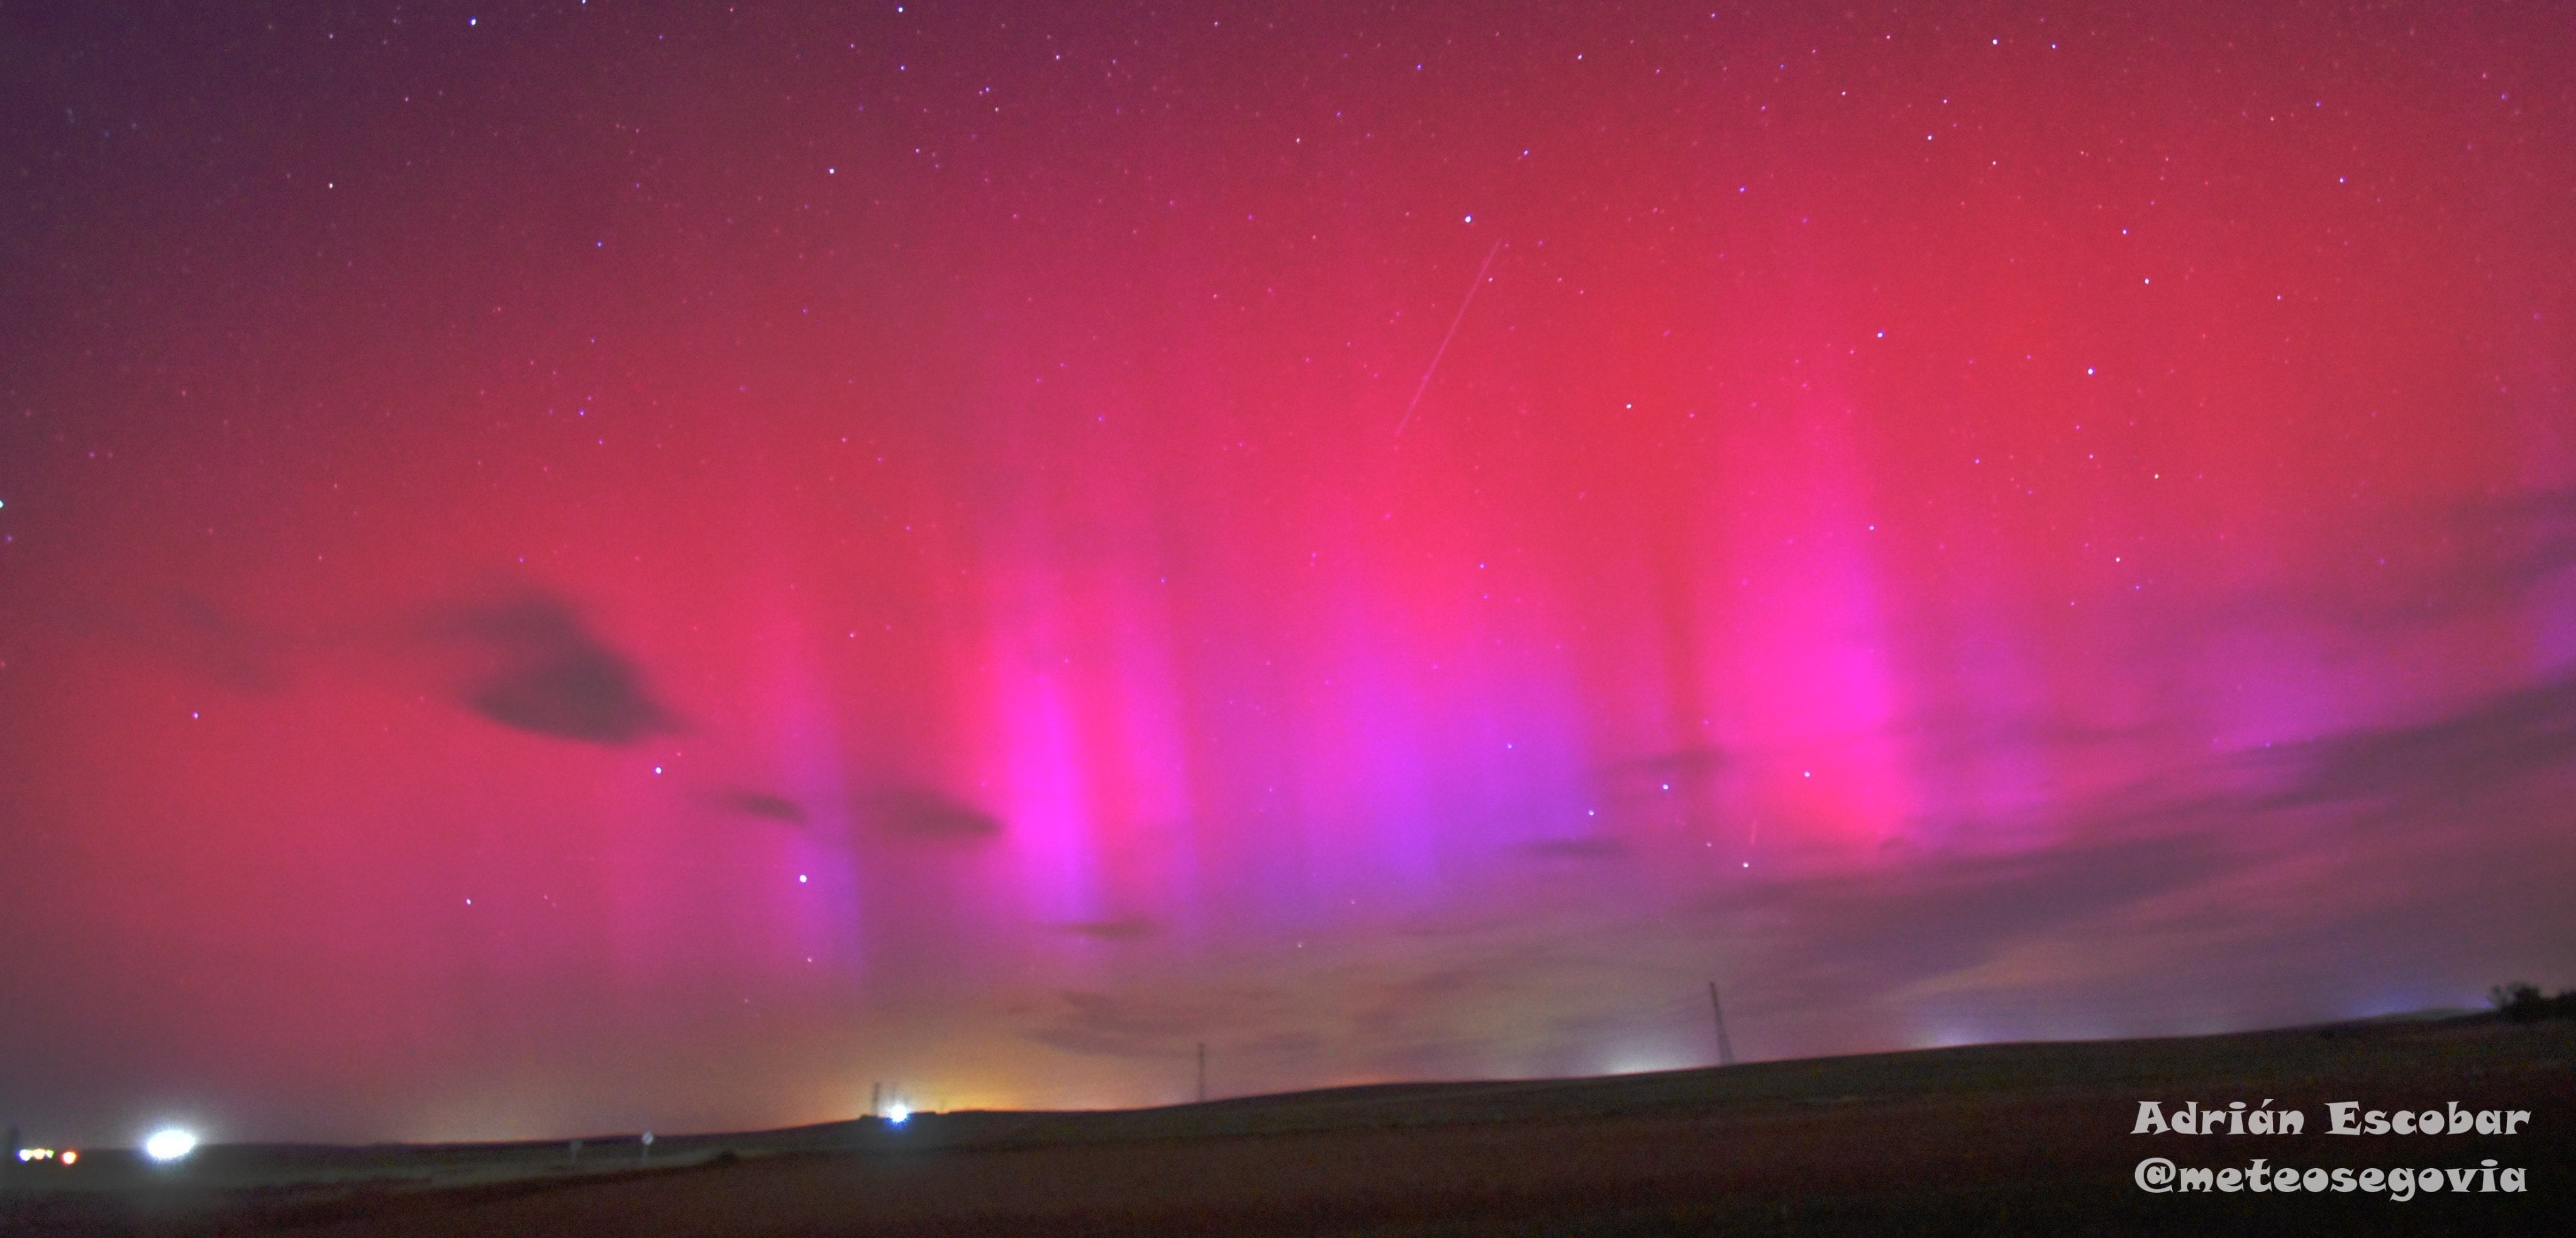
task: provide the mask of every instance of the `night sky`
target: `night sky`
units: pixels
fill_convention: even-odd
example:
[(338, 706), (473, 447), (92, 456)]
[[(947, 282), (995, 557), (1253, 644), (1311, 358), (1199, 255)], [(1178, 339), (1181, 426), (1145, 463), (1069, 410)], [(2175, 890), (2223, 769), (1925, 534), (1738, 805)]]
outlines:
[(2576, 984), (2576, 29), (2564, 4), (2120, 6), (892, 4), (119, 5), (6, 2), (0, 15), (0, 1116), (53, 1143), (124, 1142), (169, 1119), (219, 1139), (452, 1139), (743, 1127), (853, 1117), (882, 1080), (921, 1107), (1094, 1107), (1188, 1100), (1200, 1041), (1219, 1095), (1368, 1081), (1629, 1071), (1711, 1063), (1710, 980), (1749, 1059), (1998, 1040), (2190, 1033), (2479, 1003), (2498, 981)]

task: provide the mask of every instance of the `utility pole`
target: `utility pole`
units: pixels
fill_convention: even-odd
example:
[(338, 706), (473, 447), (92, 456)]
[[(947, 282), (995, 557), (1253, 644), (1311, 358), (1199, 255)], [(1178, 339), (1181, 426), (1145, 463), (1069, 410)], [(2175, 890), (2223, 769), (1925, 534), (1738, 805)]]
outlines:
[(1199, 1103), (1204, 1103), (1208, 1100), (1206, 1064), (1206, 1044), (1200, 1041), (1197, 1045), (1197, 1099)]
[(882, 1116), (882, 1081), (872, 1081), (871, 1101), (869, 1111), (870, 1116)]
[(1730, 1066), (1737, 1063), (1725, 1025), (1717, 986), (1712, 980), (1708, 985), (1715, 1025), (1721, 1066)]

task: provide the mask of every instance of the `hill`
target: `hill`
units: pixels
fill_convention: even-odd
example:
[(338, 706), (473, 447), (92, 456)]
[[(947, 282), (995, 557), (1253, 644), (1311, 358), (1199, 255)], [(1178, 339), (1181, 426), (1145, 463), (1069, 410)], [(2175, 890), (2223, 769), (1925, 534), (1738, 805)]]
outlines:
[[(174, 1172), (95, 1153), (74, 1170), (18, 1168), (0, 1207), (0, 1230), (25, 1235), (585, 1233), (687, 1238), (776, 1235), (1897, 1233), (2563, 1232), (2576, 1149), (2576, 1026), (2463, 1019), (2386, 1021), (2208, 1037), (1987, 1045), (1598, 1078), (1405, 1084), (1335, 1089), (1134, 1111), (922, 1113), (900, 1127), (872, 1119), (776, 1131), (662, 1137), (646, 1154), (634, 1138), (586, 1141), (577, 1162), (563, 1142), (351, 1148), (247, 1145), (207, 1148)], [(2188, 1167), (2471, 1169), (2484, 1160), (2527, 1171), (2528, 1191), (2328, 1192), (2148, 1193), (2132, 1179), (2139, 1160), (2159, 1156)], [(2533, 1117), (2515, 1135), (2327, 1135), (2327, 1103), (2377, 1109), (2527, 1110)], [(2300, 1110), (2305, 1131), (2284, 1136), (2131, 1134), (2142, 1100), (2168, 1108)]]

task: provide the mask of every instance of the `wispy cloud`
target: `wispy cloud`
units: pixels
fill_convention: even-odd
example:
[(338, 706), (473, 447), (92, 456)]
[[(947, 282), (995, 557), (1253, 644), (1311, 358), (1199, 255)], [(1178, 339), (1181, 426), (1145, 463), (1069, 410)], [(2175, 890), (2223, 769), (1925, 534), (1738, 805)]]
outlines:
[(859, 795), (855, 807), (859, 822), (869, 830), (891, 837), (939, 842), (968, 843), (990, 839), (1001, 834), (1004, 822), (991, 814), (935, 790), (912, 786), (889, 786)]

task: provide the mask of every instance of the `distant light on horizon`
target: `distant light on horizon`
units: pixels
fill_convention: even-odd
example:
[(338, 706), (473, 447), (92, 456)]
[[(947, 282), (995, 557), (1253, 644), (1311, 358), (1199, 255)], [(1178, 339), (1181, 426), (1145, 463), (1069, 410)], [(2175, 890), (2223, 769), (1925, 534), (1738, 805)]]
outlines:
[(186, 1157), (196, 1148), (198, 1140), (192, 1133), (178, 1128), (165, 1128), (154, 1132), (144, 1141), (143, 1149), (150, 1158), (159, 1162), (170, 1162)]
[(899, 1125), (905, 1123), (912, 1112), (908, 1106), (901, 1103), (897, 1103), (890, 1106), (886, 1112), (886, 1118), (890, 1123)]

